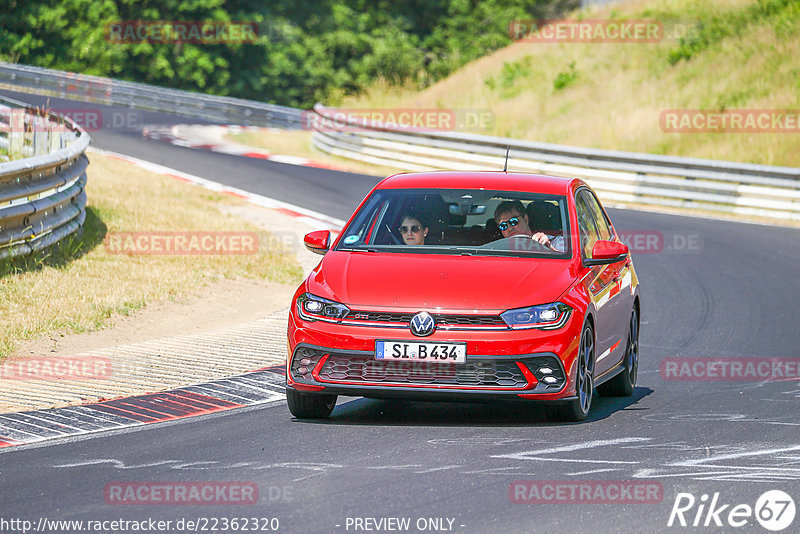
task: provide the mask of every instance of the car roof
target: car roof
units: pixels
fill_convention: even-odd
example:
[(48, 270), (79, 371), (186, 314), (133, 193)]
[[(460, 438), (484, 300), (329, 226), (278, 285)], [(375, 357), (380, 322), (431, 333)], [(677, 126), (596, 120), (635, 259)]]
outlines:
[(569, 195), (574, 182), (582, 182), (578, 179), (526, 173), (507, 173), (500, 171), (434, 171), (430, 172), (406, 173), (393, 175), (380, 182), (376, 189), (436, 188), (453, 189), (482, 189), (531, 192), (548, 194)]

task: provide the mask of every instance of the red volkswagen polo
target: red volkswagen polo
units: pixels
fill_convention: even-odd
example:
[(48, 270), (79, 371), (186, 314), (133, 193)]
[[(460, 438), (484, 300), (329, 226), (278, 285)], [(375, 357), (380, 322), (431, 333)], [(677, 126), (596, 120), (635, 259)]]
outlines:
[(288, 322), (287, 399), (290, 412), (298, 418), (324, 418), (331, 414), (338, 395), (447, 401), (507, 399), (544, 402), (550, 417), (580, 422), (589, 413), (595, 388), (603, 395), (632, 395), (637, 376), (640, 301), (637, 277), (630, 256), (593, 191), (580, 179), (502, 172), (432, 172), (395, 175), (382, 181), (368, 194), (332, 244), (330, 231), (313, 232), (304, 237), (307, 248), (325, 256), (295, 293)]

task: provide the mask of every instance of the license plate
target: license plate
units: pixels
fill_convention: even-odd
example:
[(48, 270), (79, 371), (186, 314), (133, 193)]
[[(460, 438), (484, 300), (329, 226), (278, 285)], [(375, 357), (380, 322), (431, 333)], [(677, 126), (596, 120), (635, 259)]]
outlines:
[(376, 345), (375, 358), (379, 360), (400, 361), (420, 361), (440, 363), (466, 363), (466, 343), (442, 343), (399, 341), (389, 341), (377, 340)]

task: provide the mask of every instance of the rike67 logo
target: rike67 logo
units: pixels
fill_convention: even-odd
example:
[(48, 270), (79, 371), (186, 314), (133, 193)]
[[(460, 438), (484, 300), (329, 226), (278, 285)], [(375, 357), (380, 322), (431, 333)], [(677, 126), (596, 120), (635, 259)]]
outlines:
[(735, 528), (753, 524), (753, 518), (765, 529), (776, 532), (784, 530), (793, 523), (796, 512), (795, 502), (786, 492), (779, 490), (770, 490), (762, 494), (756, 501), (754, 506), (742, 503), (738, 504), (723, 503), (718, 491), (711, 496), (704, 494), (698, 499), (691, 493), (677, 493), (669, 518), (667, 526), (718, 527)]

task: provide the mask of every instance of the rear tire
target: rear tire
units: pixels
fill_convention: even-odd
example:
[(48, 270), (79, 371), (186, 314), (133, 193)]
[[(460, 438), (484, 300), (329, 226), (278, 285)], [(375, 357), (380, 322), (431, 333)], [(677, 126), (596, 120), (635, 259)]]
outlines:
[(300, 419), (321, 419), (328, 418), (332, 412), (336, 403), (337, 395), (310, 395), (301, 393), (293, 389), (286, 388), (286, 394), (288, 407), (293, 416)]
[(638, 312), (635, 307), (631, 314), (625, 355), (624, 356), (624, 370), (609, 381), (597, 387), (599, 393), (604, 396), (632, 396), (637, 379), (639, 359), (639, 323)]
[(594, 367), (595, 363), (594, 346), (594, 334), (591, 325), (587, 323), (582, 331), (578, 357), (578, 367), (576, 375), (576, 394), (577, 398), (562, 404), (550, 405), (546, 407), (547, 416), (552, 420), (558, 421), (579, 422), (585, 420), (591, 408), (594, 386)]

